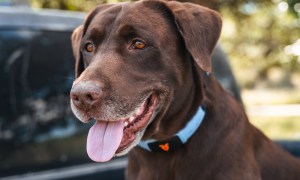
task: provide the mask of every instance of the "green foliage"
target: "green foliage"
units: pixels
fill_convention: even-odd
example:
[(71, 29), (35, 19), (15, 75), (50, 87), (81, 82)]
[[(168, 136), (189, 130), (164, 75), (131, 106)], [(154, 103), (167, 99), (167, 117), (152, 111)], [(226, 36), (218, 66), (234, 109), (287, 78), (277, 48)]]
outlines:
[(297, 117), (250, 117), (250, 120), (252, 124), (261, 130), (269, 137), (272, 139), (277, 140), (299, 140), (300, 138), (300, 130), (299, 132), (300, 127), (299, 118)]
[[(293, 7), (288, 7), (286, 2), (281, 1), (278, 2), (266, 1), (259, 2), (253, 1), (248, 2), (239, 4), (240, 5), (233, 10), (230, 6), (224, 6), (220, 9), (223, 16), (224, 25), (222, 37), (222, 43), (224, 48), (231, 58), (233, 67), (239, 81), (246, 87), (252, 87), (256, 86), (259, 80), (269, 80), (269, 71), (274, 67), (282, 69), (284, 77), (285, 75), (287, 77), (281, 81), (289, 81), (292, 73), (300, 72), (300, 57), (293, 54), (288, 54), (285, 50), (287, 46), (296, 42), (300, 37), (300, 21), (293, 11), (288, 11)], [(293, 86), (291, 82), (286, 84)]]
[(90, 10), (98, 4), (104, 3), (108, 2), (105, 0), (31, 0), (31, 3), (33, 7), (40, 8), (60, 9), (64, 10), (79, 11), (88, 11)]

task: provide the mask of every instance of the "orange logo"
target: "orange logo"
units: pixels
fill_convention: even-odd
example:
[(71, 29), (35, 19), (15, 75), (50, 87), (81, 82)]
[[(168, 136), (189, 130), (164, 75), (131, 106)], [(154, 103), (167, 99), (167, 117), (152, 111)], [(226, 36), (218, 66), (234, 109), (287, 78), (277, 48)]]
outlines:
[(164, 151), (169, 151), (169, 143), (164, 144), (158, 146)]

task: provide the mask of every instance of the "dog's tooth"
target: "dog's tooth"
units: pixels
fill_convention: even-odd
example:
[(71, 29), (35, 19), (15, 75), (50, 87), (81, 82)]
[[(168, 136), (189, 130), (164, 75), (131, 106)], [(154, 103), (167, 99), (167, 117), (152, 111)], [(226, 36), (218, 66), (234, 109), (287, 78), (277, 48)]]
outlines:
[(129, 123), (126, 121), (124, 123), (124, 127), (127, 127)]
[(142, 106), (137, 110), (136, 115), (138, 116), (142, 114), (144, 110), (144, 106)]
[(135, 115), (134, 115), (129, 118), (129, 122), (133, 122), (135, 118)]

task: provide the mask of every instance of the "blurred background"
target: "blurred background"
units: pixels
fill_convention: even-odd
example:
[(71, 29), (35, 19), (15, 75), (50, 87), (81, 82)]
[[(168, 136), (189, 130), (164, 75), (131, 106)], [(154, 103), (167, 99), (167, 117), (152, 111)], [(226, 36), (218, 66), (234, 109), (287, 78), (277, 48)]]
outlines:
[[(126, 163), (126, 157), (117, 159), (109, 163), (99, 164), (92, 163), (88, 158), (85, 151), (85, 141), (89, 126), (78, 122), (70, 110), (68, 94), (74, 78), (74, 61), (71, 50), (70, 37), (73, 29), (83, 22), (86, 12), (100, 3), (114, 3), (119, 1), (115, 0), (102, 1), (98, 0), (0, 0), (0, 117), (0, 179), (73, 179), (85, 177), (103, 179), (123, 179), (122, 171)], [(219, 11), (223, 19), (223, 29), (220, 41), (213, 57), (213, 63), (215, 74), (226, 89), (242, 102), (249, 116), (251, 122), (259, 128), (271, 138), (295, 155), (300, 157), (300, 13), (300, 0), (192, 0), (188, 1), (206, 6)]]

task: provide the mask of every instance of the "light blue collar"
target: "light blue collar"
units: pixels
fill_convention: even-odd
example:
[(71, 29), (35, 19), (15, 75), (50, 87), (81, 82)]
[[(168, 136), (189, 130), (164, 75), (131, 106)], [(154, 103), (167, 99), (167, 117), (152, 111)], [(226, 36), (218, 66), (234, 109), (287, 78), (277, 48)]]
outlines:
[(147, 140), (139, 142), (138, 146), (149, 151), (156, 152), (170, 152), (178, 148), (187, 142), (192, 135), (194, 134), (201, 124), (205, 116), (205, 112), (204, 107), (200, 106), (197, 111), (196, 113), (183, 129), (182, 129), (171, 138), (167, 140), (159, 141), (152, 139)]

